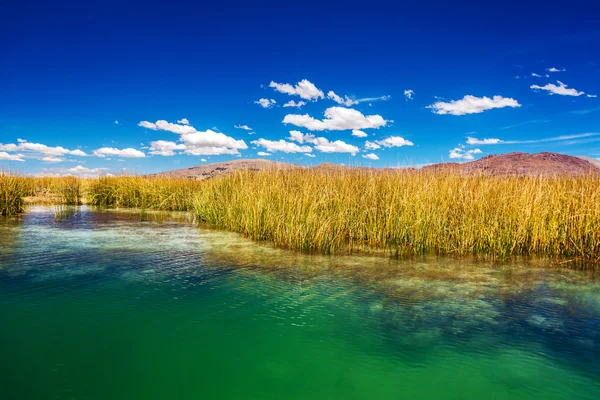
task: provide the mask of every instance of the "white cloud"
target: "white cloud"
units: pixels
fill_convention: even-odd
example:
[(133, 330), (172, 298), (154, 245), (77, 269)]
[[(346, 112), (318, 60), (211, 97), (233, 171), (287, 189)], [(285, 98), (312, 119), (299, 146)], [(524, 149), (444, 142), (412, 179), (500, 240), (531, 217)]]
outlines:
[(316, 155), (308, 153), (305, 153), (307, 154), (303, 154), (307, 157), (315, 158), (316, 156)]
[(579, 134), (563, 135), (555, 137), (535, 139), (529, 140), (503, 140), (495, 138), (480, 139), (469, 137), (467, 139), (467, 144), (472, 145), (483, 145), (506, 144), (530, 144), (550, 142), (561, 141), (571, 141), (575, 139), (579, 139), (597, 136), (600, 135), (599, 133), (582, 133), (584, 134)]
[(324, 93), (319, 89), (312, 83), (306, 79), (301, 80), (303, 81), (298, 82), (296, 86), (289, 84), (285, 84), (277, 83), (273, 81), (270, 82), (269, 87), (274, 88), (277, 92), (285, 93), (291, 95), (297, 95), (306, 100), (316, 100), (320, 98), (324, 98)]
[(293, 107), (300, 108), (305, 105), (306, 105), (306, 102), (302, 101), (295, 102), (294, 100), (291, 100), (289, 101), (282, 106), (285, 107)]
[(377, 140), (376, 142), (377, 144), (388, 148), (393, 147), (412, 146), (415, 144), (414, 143), (401, 137), (397, 136), (392, 136), (382, 140)]
[(293, 130), (289, 132), (290, 134), (289, 140), (297, 142), (301, 144), (305, 143), (304, 142), (305, 136), (307, 137), (311, 136), (312, 138), (312, 135), (305, 135), (301, 132), (296, 130)]
[(503, 142), (501, 139), (495, 138), (488, 138), (480, 139), (471, 137), (467, 137), (467, 144), (472, 145), (488, 145), (499, 144)]
[(552, 67), (547, 69), (545, 69), (549, 72), (564, 72), (567, 70), (564, 68), (560, 69), (554, 68), (556, 67)]
[(22, 154), (10, 154), (6, 152), (2, 151), (0, 151), (0, 160), (15, 161), (24, 162), (25, 160), (23, 159), (24, 155)]
[(251, 129), (248, 125), (234, 125), (235, 128), (244, 130), (248, 131), (252, 131), (252, 127)]
[(271, 156), (271, 154), (269, 153), (260, 151), (260, 152), (257, 153), (258, 156)]
[(315, 149), (321, 152), (328, 153), (350, 153), (354, 155), (359, 152), (359, 148), (356, 146), (348, 144), (340, 140), (338, 140), (331, 142), (327, 139), (323, 137), (318, 137), (314, 138), (310, 138), (307, 142), (314, 144)]
[(531, 73), (531, 76), (534, 77), (542, 77), (542, 76), (536, 73)]
[(46, 157), (42, 158), (42, 161), (53, 163), (62, 162), (65, 160), (61, 158), (48, 156), (49, 157)]
[(559, 81), (556, 82), (560, 85), (559, 86), (552, 84), (548, 84), (544, 86), (535, 85), (531, 85), (530, 88), (536, 90), (544, 90), (549, 92), (549, 94), (556, 94), (566, 96), (579, 96), (585, 93), (582, 91), (578, 91), (575, 89), (567, 89), (567, 85)]
[(344, 98), (342, 98), (333, 91), (329, 91), (327, 95), (328, 98), (334, 101), (339, 104), (342, 104), (346, 106), (350, 106), (355, 105), (359, 103), (359, 101), (350, 99), (348, 96), (344, 96)]
[(598, 95), (587, 94), (587, 97), (590, 98), (596, 98), (597, 96)]
[(368, 141), (368, 139), (365, 143), (365, 149), (372, 150), (376, 150), (381, 148), (382, 147), (378, 144), (374, 142)]
[(268, 152), (275, 152), (279, 151), (287, 153), (307, 153), (312, 152), (312, 148), (308, 146), (298, 146), (297, 144), (285, 141), (286, 140), (273, 141), (261, 138), (250, 143), (266, 148)]
[(358, 137), (359, 138), (363, 138), (368, 136), (368, 134), (363, 131), (357, 129), (353, 129), (355, 130), (352, 130), (352, 136)]
[(93, 154), (98, 157), (104, 158), (107, 156), (114, 156), (126, 158), (141, 158), (146, 157), (144, 153), (138, 150), (131, 148), (121, 149), (104, 147), (93, 151)]
[(372, 153), (370, 153), (362, 155), (362, 157), (367, 159), (374, 160), (379, 160), (379, 158), (376, 154)]
[(26, 141), (22, 139), (18, 139), (18, 144), (4, 144), (0, 143), (0, 151), (12, 152), (19, 151), (41, 154), (45, 156), (54, 157), (60, 157), (66, 155), (86, 156), (86, 154), (80, 150), (70, 150), (59, 146), (55, 147), (51, 147), (43, 144), (37, 143), (31, 143)]
[(439, 101), (427, 107), (431, 109), (434, 113), (442, 115), (447, 114), (459, 116), (462, 115), (478, 113), (497, 108), (512, 107), (518, 107), (522, 106), (515, 99), (503, 97), (498, 95), (491, 98), (485, 96), (480, 98), (470, 95), (466, 95), (463, 99), (446, 102)]
[(273, 99), (270, 99), (262, 98), (254, 102), (255, 104), (259, 104), (260, 105), (264, 108), (271, 108), (277, 102)]
[(475, 154), (481, 154), (482, 152), (480, 149), (476, 148), (477, 149), (466, 150), (461, 146), (450, 150), (449, 154), (449, 158), (452, 159), (473, 160)]
[(183, 134), (196, 132), (196, 129), (194, 127), (187, 125), (182, 125), (168, 122), (164, 120), (158, 120), (155, 124), (147, 121), (142, 121), (137, 125), (142, 127), (154, 130), (163, 130), (182, 135)]
[(306, 114), (302, 115), (296, 114), (289, 114), (284, 117), (283, 122), (306, 128), (313, 131), (332, 130), (365, 129), (370, 128), (378, 128), (386, 125), (389, 121), (385, 120), (379, 115), (372, 115), (366, 116), (354, 109), (335, 106), (325, 109), (325, 120), (318, 120)]
[[(389, 95), (384, 95), (379, 97), (361, 98), (356, 100), (360, 103), (364, 102), (381, 101), (386, 101), (391, 99), (391, 96)], [(371, 104), (368, 105), (371, 106)]]
[(108, 168), (92, 168), (94, 169), (84, 167), (80, 165), (77, 166), (69, 169), (66, 171), (74, 174), (89, 173), (99, 173), (107, 169)]
[(78, 149), (77, 149), (69, 152), (69, 154), (77, 156), (86, 156), (88, 155), (84, 152)]
[[(192, 155), (200, 155), (239, 154), (239, 149), (247, 149), (246, 143), (242, 140), (237, 140), (222, 133), (213, 131), (209, 129), (205, 131), (197, 131), (192, 125), (182, 125), (170, 123), (164, 120), (160, 120), (155, 123), (143, 121), (137, 125), (150, 129), (157, 130), (164, 130), (181, 135), (179, 140), (182, 144), (178, 145), (167, 141), (159, 141), (155, 142), (155, 147), (152, 154), (165, 155), (170, 155), (175, 150), (182, 150), (185, 154)], [(165, 148), (167, 145), (170, 149)]]
[(117, 119), (116, 121), (115, 119), (114, 124), (119, 125), (119, 121)]
[(408, 101), (414, 99), (414, 91), (410, 89), (406, 89), (405, 91), (404, 89), (404, 94)]
[(174, 150), (185, 150), (186, 148), (185, 144), (178, 144), (174, 142), (170, 141), (159, 140), (151, 142), (149, 150), (149, 154), (155, 155), (168, 156), (172, 156), (176, 154)]
[(200, 162), (201, 161), (202, 162), (206, 162), (207, 160), (205, 158), (201, 158)]
[(190, 123), (188, 119), (186, 118), (182, 118), (181, 120), (177, 120), (177, 123), (184, 125), (189, 125)]

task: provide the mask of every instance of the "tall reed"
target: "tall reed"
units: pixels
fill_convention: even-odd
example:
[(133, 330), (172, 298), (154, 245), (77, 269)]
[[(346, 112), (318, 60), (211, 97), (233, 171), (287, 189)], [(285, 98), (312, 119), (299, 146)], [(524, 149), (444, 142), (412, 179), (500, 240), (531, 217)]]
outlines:
[(24, 204), (23, 199), (28, 193), (29, 189), (28, 181), (24, 178), (12, 175), (6, 174), (0, 171), (0, 215), (4, 216), (16, 214), (22, 212)]
[(374, 249), (387, 249), (393, 254), (488, 254), (498, 258), (533, 254), (570, 257), (595, 262), (600, 261), (600, 179), (597, 174), (579, 178), (497, 177), (482, 175), (465, 175), (449, 172), (418, 172), (355, 170), (305, 171), (284, 171), (242, 172), (219, 179), (206, 181), (195, 200), (195, 210), (199, 219), (219, 228), (239, 232), (256, 240), (271, 241), (279, 246), (311, 252), (332, 253), (342, 251), (366, 251)]
[(128, 176), (120, 177), (102, 177), (98, 179), (89, 181), (88, 188), (88, 204), (106, 207), (124, 207), (176, 211), (192, 211), (195, 195), (202, 191), (202, 183), (197, 181), (182, 179), (163, 178), (157, 177), (151, 178)]

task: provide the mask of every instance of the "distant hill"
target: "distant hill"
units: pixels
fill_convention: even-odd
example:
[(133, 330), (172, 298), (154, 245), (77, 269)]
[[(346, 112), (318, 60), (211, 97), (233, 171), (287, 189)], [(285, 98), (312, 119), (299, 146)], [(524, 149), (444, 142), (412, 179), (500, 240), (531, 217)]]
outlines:
[(596, 164), (584, 158), (565, 155), (557, 153), (545, 152), (531, 154), (515, 152), (501, 155), (489, 155), (478, 160), (464, 163), (455, 163), (435, 164), (423, 168), (423, 170), (449, 169), (467, 172), (483, 172), (487, 174), (501, 176), (511, 175), (524, 176), (575, 176), (587, 174), (591, 171), (595, 171), (600, 172), (600, 167)]
[(166, 177), (185, 178), (199, 180), (211, 178), (221, 175), (230, 173), (239, 170), (285, 169), (290, 169), (305, 168), (298, 165), (273, 161), (262, 159), (241, 159), (224, 162), (202, 165), (181, 169), (168, 171), (155, 174), (150, 174), (147, 176), (157, 176)]
[[(575, 157), (556, 153), (544, 152), (535, 154), (521, 153), (511, 153), (500, 155), (489, 155), (478, 160), (464, 163), (443, 163), (430, 165), (422, 168), (423, 171), (451, 170), (468, 173), (473, 172), (481, 172), (492, 175), (501, 176), (511, 175), (524, 176), (575, 176), (587, 174), (591, 171), (600, 171), (600, 161), (587, 157)], [(337, 170), (350, 169), (351, 167), (328, 163), (324, 163), (311, 167), (304, 167), (298, 165), (261, 159), (243, 159), (210, 164), (169, 171), (148, 175), (153, 176), (174, 177), (202, 180), (230, 173), (238, 170), (289, 169), (298, 169), (313, 168), (319, 170)], [(402, 170), (408, 172), (415, 170), (410, 168)], [(362, 169), (369, 169), (365, 167), (358, 167)]]

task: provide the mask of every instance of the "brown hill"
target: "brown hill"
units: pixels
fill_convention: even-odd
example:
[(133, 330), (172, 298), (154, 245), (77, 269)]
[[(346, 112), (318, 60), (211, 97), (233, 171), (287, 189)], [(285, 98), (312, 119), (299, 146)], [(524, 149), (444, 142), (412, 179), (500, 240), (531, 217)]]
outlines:
[[(587, 174), (591, 171), (600, 172), (600, 161), (584, 157), (576, 157), (555, 153), (544, 152), (535, 154), (521, 153), (511, 153), (499, 155), (489, 155), (478, 160), (464, 163), (443, 163), (430, 165), (422, 168), (423, 171), (459, 171), (467, 173), (478, 172), (499, 176), (511, 175), (524, 176), (577, 176)], [(261, 159), (243, 159), (197, 166), (178, 170), (168, 171), (150, 175), (156, 176), (186, 178), (198, 180), (206, 179), (244, 169), (254, 170), (273, 169), (298, 169), (307, 168), (298, 165)], [(323, 163), (310, 168), (321, 170), (341, 170), (354, 168), (337, 164)], [(369, 169), (365, 167), (358, 167), (364, 169)]]
[(480, 172), (492, 175), (504, 176), (508, 175), (525, 176), (576, 176), (583, 175), (593, 172), (600, 172), (600, 169), (588, 161), (579, 157), (575, 157), (556, 153), (544, 152), (532, 154), (515, 152), (501, 155), (489, 155), (478, 160), (460, 164), (458, 163), (435, 164), (430, 166), (424, 167), (423, 170), (430, 170), (449, 169), (467, 172)]
[(148, 176), (158, 176), (165, 177), (186, 178), (200, 180), (206, 179), (240, 170), (286, 169), (305, 168), (298, 165), (261, 159), (241, 159), (224, 162), (202, 165), (181, 169), (163, 172), (155, 174), (151, 174)]

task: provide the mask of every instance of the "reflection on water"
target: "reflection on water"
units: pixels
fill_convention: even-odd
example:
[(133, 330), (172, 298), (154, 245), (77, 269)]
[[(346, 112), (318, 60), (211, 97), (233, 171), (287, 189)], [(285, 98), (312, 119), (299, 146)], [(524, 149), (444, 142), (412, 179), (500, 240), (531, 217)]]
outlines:
[(188, 214), (90, 210), (81, 206), (59, 217), (43, 208), (35, 208), (22, 217), (0, 220), (0, 325), (0, 369), (0, 385), (14, 398), (299, 398), (561, 398), (600, 398), (600, 281), (590, 272), (547, 268), (541, 259), (507, 265), (434, 257), (400, 261), (379, 256), (309, 256), (257, 244), (233, 234), (197, 228)]

